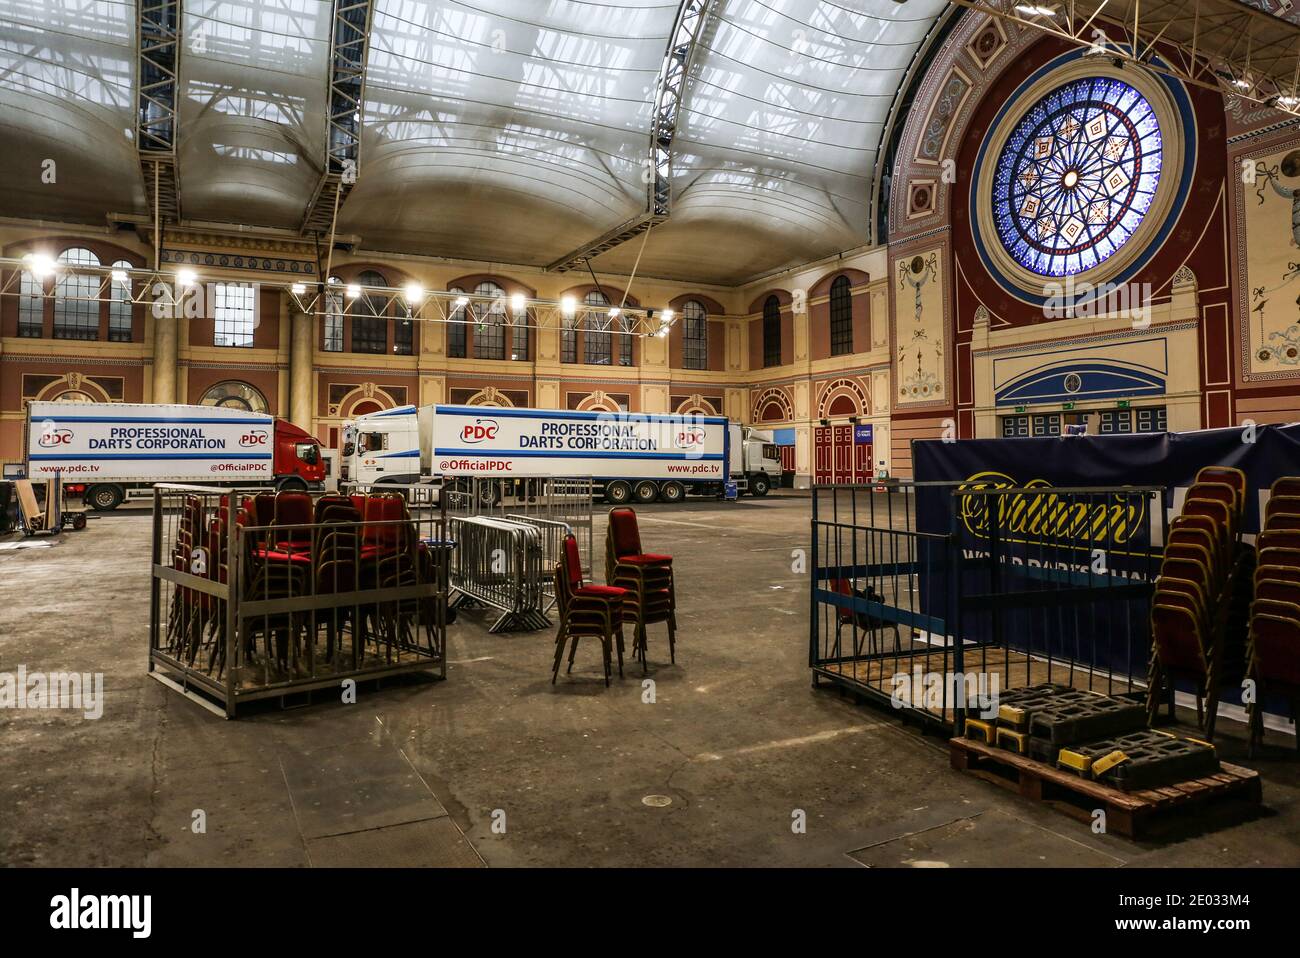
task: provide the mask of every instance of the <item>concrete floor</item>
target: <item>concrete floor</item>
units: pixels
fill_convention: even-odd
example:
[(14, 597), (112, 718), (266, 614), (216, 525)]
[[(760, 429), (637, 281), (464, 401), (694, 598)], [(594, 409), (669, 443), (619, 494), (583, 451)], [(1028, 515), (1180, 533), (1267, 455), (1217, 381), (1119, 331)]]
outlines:
[[(42, 548), (0, 549), (0, 669), (103, 671), (107, 705), (98, 721), (70, 712), (0, 710), (0, 863), (10, 865), (291, 865), (384, 864), (697, 866), (947, 866), (1296, 865), (1300, 860), (1300, 760), (1281, 736), (1262, 759), (1245, 762), (1240, 728), (1223, 722), (1222, 756), (1262, 770), (1266, 811), (1248, 822), (1162, 844), (1138, 844), (1106, 834), (949, 768), (943, 743), (901, 724), (895, 715), (810, 686), (807, 660), (807, 578), (791, 571), (791, 550), (807, 546), (809, 499), (795, 494), (737, 503), (698, 502), (641, 509), (645, 547), (673, 553), (680, 585), (678, 664), (669, 666), (662, 626), (649, 640), (654, 701), (646, 703), (638, 667), (606, 690), (594, 646), (580, 649), (575, 673), (549, 685), (553, 633), (490, 635), (480, 619), (465, 616), (449, 630), (448, 680), (363, 689), (356, 705), (327, 702), (287, 711), (270, 706), (233, 723), (217, 718), (146, 676), (148, 515), (137, 509), (104, 516)], [(791, 831), (797, 809), (806, 813), (806, 834)], [(207, 829), (195, 833), (199, 810)]]

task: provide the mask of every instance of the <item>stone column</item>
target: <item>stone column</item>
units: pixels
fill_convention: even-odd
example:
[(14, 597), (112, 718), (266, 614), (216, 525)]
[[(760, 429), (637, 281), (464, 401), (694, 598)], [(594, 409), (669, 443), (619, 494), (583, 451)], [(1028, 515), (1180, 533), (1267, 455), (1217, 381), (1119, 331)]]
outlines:
[(178, 341), (179, 324), (185, 320), (172, 316), (154, 316), (154, 333), (152, 383), (152, 401), (156, 403), (177, 403)]
[(313, 431), (312, 388), (315, 321), (315, 316), (294, 311), (290, 316), (289, 409), (289, 418), (296, 425), (309, 432)]

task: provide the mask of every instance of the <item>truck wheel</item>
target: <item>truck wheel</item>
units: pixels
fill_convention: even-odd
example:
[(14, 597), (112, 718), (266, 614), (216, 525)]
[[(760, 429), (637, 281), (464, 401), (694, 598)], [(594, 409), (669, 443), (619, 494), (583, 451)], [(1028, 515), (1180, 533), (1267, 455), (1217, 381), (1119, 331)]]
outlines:
[(292, 491), (307, 491), (308, 487), (307, 483), (299, 477), (286, 477), (281, 479), (277, 482), (275, 487), (277, 492)]
[(626, 504), (631, 498), (632, 491), (630, 486), (626, 481), (619, 480), (605, 484), (604, 497), (607, 502), (616, 506)]
[(477, 494), (480, 507), (490, 508), (499, 503), (501, 498), (499, 484), (495, 482), (479, 482), (477, 486)]
[(659, 494), (662, 501), (666, 503), (676, 503), (681, 501), (685, 496), (685, 488), (681, 483), (674, 481), (664, 483), (660, 488)]
[(757, 474), (750, 479), (749, 484), (749, 490), (752, 496), (759, 497), (763, 497), (767, 495), (770, 489), (770, 480), (766, 474)]
[(637, 483), (634, 489), (634, 495), (638, 504), (647, 504), (652, 503), (659, 497), (659, 488), (656, 483), (648, 480), (644, 480)]
[(90, 487), (85, 494), (84, 501), (93, 509), (97, 511), (110, 511), (115, 509), (122, 503), (124, 496), (123, 491), (119, 486), (108, 484), (103, 484)]

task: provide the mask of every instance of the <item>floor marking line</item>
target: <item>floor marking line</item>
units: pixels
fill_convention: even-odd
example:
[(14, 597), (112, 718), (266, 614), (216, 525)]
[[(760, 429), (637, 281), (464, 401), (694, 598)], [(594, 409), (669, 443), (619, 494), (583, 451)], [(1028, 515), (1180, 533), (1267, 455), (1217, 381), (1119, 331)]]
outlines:
[(809, 735), (791, 738), (773, 740), (720, 753), (702, 753), (693, 760), (717, 760), (729, 756), (738, 756), (776, 749), (792, 748), (829, 741), (846, 735), (859, 734), (874, 730), (880, 726), (859, 724), (815, 733)]

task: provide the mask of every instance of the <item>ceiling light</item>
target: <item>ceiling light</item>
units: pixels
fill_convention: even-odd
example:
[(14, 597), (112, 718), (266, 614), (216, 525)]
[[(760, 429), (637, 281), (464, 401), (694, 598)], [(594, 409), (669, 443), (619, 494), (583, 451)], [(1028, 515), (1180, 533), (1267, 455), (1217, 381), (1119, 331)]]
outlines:
[(195, 271), (188, 269), (182, 269), (177, 272), (176, 276), (178, 284), (183, 287), (189, 287), (195, 285), (198, 279)]
[(467, 306), (469, 302), (468, 298), (465, 296), (458, 296), (454, 302), (456, 307), (463, 308)]
[(611, 319), (616, 318), (620, 315), (621, 311), (620, 307), (611, 307), (608, 311), (608, 315)]
[(126, 284), (128, 281), (128, 275), (126, 271), (121, 269), (114, 269), (111, 273), (112, 280), (120, 284)]
[(1238, 89), (1247, 90), (1251, 88), (1251, 83), (1245, 79), (1238, 78), (1232, 81), (1232, 85)]
[(34, 277), (38, 279), (42, 279), (50, 274), (55, 270), (56, 266), (55, 262), (48, 255), (42, 254), (28, 254), (23, 257), (24, 261), (28, 263), (29, 268)]
[(291, 287), (292, 294), (296, 296), (301, 296), (305, 294), (306, 289), (305, 284), (299, 283), (294, 283)]
[(512, 310), (516, 313), (521, 313), (526, 309), (527, 299), (522, 293), (516, 293), (511, 296), (511, 302)]
[(424, 293), (422, 286), (418, 283), (414, 282), (410, 282), (405, 285), (404, 290), (404, 296), (408, 304), (412, 304), (421, 299)]
[(361, 289), (359, 285), (354, 283), (352, 284), (348, 284), (345, 291), (346, 295), (349, 299), (353, 299), (358, 298), (361, 294)]
[(662, 310), (661, 317), (665, 324), (670, 324), (674, 318), (675, 314), (673, 310), (671, 308)]
[(574, 297), (570, 295), (562, 296), (561, 303), (561, 310), (563, 315), (570, 318), (574, 316), (576, 311), (576, 301)]
[(1034, 4), (1018, 4), (1015, 8), (1016, 12), (1026, 16), (1052, 16), (1056, 13), (1055, 8), (1044, 5)]
[(1278, 98), (1278, 104), (1284, 107), (1291, 108), (1300, 105), (1300, 97), (1292, 96), (1282, 96)]

